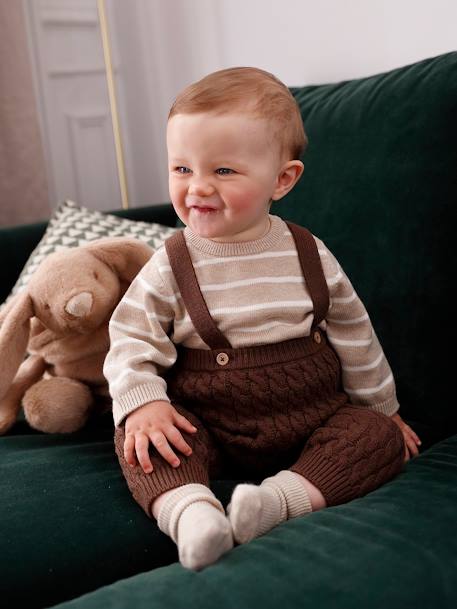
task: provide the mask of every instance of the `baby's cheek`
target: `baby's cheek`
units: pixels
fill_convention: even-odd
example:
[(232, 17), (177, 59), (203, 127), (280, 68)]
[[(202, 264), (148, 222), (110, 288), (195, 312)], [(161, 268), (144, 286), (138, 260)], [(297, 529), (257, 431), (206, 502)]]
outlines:
[(243, 192), (234, 194), (230, 199), (232, 211), (243, 211), (247, 210), (252, 207), (259, 198), (259, 194), (257, 190), (253, 189), (245, 189)]
[(175, 202), (179, 201), (183, 196), (182, 188), (181, 188), (172, 181), (170, 179), (169, 186), (169, 192), (171, 200)]
[(186, 213), (185, 202), (185, 193), (182, 188), (178, 188), (180, 187), (175, 185), (170, 185), (169, 190), (170, 199), (175, 209), (179, 213)]

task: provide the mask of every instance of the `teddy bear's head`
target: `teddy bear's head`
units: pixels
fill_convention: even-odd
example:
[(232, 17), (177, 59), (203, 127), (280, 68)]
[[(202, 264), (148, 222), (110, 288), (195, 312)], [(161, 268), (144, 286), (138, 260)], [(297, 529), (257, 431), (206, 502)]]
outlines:
[(35, 315), (45, 327), (60, 335), (71, 333), (89, 333), (101, 325), (110, 315), (120, 299), (124, 283), (114, 267), (97, 257), (96, 251), (81, 248), (52, 253), (42, 263), (30, 280), (28, 286), (28, 292), (32, 301)]
[(7, 303), (0, 313), (0, 358), (4, 361), (0, 378), (0, 399), (5, 395), (25, 355), (30, 335), (31, 319), (39, 322), (58, 337), (80, 334), (88, 335), (106, 322), (130, 283), (154, 252), (148, 245), (134, 238), (103, 238), (79, 247), (54, 253), (45, 258), (33, 275), (24, 289)]

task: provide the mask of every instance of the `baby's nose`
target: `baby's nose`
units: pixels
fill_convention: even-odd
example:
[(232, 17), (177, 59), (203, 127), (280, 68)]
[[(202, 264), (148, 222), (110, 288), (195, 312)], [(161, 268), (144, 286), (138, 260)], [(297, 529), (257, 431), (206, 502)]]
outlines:
[(194, 179), (189, 186), (188, 191), (189, 195), (200, 196), (209, 196), (214, 193), (215, 189), (213, 185), (209, 181), (200, 179)]

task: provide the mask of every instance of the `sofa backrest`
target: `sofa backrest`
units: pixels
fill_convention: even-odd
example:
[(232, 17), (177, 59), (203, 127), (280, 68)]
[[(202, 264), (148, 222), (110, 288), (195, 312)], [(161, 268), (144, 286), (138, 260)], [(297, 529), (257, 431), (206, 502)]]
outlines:
[(453, 391), (452, 356), (446, 350), (453, 347), (448, 337), (453, 324), (452, 305), (453, 264), (452, 245), (455, 234), (455, 213), (457, 202), (457, 51), (375, 76), (336, 84), (303, 87), (292, 90), (300, 106), (310, 145), (303, 158), (305, 170), (300, 182), (288, 196), (274, 205), (271, 212), (306, 226), (324, 241), (337, 257), (365, 304), (395, 374), (402, 414), (412, 419), (457, 430), (457, 419)]

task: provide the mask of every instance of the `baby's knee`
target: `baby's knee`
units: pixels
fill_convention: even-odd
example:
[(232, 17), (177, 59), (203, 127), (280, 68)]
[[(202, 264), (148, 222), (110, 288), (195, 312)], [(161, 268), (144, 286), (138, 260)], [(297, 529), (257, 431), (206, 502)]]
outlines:
[(403, 467), (405, 450), (403, 434), (397, 424), (388, 416), (378, 412), (372, 411), (368, 411), (370, 414), (372, 429), (371, 438), (374, 443), (373, 450), (378, 454), (383, 453), (383, 460), (391, 463), (399, 473)]
[(376, 418), (376, 425), (378, 430), (377, 434), (381, 442), (385, 442), (397, 447), (398, 448), (403, 448), (404, 441), (402, 432), (398, 426), (391, 417), (378, 412), (372, 411)]
[(357, 445), (360, 441), (373, 454), (384, 454), (383, 460), (391, 462), (395, 461), (403, 466), (404, 450), (404, 441), (402, 432), (392, 418), (380, 412), (369, 409), (367, 407), (351, 406), (343, 412), (336, 413), (335, 418), (337, 418), (340, 414), (344, 416), (349, 415), (349, 422), (347, 424), (347, 429), (352, 441)]

